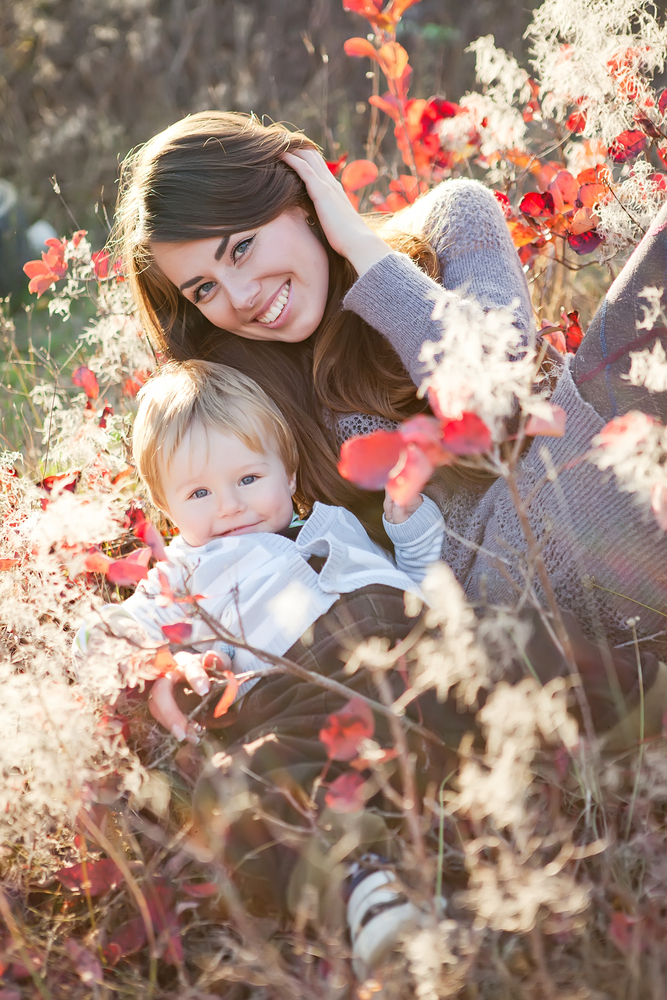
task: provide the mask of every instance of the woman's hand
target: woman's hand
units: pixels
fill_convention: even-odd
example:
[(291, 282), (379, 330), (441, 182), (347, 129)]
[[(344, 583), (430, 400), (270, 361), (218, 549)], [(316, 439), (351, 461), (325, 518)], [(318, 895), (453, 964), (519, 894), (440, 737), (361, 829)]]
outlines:
[(405, 506), (401, 506), (393, 501), (386, 492), (383, 507), (386, 520), (391, 524), (401, 524), (408, 520), (411, 515), (421, 506), (423, 499), (420, 494), (409, 504)]
[(314, 205), (320, 223), (327, 239), (336, 252), (350, 261), (359, 275), (364, 274), (371, 266), (391, 252), (389, 245), (370, 229), (353, 207), (340, 183), (334, 178), (322, 156), (314, 150), (301, 150), (283, 154), (282, 160), (300, 176)]
[(206, 669), (228, 670), (232, 669), (231, 658), (225, 653), (208, 652), (202, 655), (180, 651), (174, 655), (178, 667), (155, 681), (149, 695), (148, 702), (149, 709), (154, 718), (180, 742), (186, 739), (192, 743), (198, 743), (201, 729), (196, 723), (189, 722), (187, 718), (177, 705), (174, 695), (174, 685), (184, 680), (201, 697), (210, 691), (210, 682)]

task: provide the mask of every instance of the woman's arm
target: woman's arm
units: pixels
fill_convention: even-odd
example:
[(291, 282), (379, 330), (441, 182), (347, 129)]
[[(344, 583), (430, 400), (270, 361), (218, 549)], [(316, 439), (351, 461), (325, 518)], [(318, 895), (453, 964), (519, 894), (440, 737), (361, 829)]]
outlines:
[(361, 275), (344, 300), (343, 307), (355, 312), (384, 335), (396, 350), (416, 385), (420, 385), (424, 375), (424, 366), (418, 359), (424, 341), (441, 339), (441, 325), (431, 318), (435, 307), (441, 312), (451, 302), (469, 298), (477, 301), (484, 309), (515, 306), (516, 324), (528, 337), (533, 329), (533, 314), (528, 285), (501, 210), (492, 193), (477, 181), (454, 180), (444, 182), (394, 219), (384, 232), (395, 230), (420, 233), (430, 241), (438, 256), (444, 288), (428, 277), (406, 255), (394, 253), (385, 256)]

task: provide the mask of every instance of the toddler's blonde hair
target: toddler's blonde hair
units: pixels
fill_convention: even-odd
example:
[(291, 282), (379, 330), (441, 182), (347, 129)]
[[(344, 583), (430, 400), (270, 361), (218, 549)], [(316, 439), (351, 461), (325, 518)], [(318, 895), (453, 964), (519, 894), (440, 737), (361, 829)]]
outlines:
[(166, 511), (163, 481), (175, 452), (194, 423), (236, 437), (257, 454), (266, 453), (267, 444), (273, 445), (289, 476), (298, 470), (298, 454), (295, 439), (286, 421), (277, 406), (255, 381), (234, 369), (221, 364), (197, 360), (171, 362), (158, 371), (143, 387), (138, 396), (139, 407), (133, 430), (133, 453), (137, 469), (156, 506)]

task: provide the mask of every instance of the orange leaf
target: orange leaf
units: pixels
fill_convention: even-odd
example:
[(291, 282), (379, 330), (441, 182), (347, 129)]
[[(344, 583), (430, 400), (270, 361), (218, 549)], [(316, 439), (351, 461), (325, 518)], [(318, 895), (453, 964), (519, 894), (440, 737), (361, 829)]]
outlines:
[(168, 646), (164, 646), (158, 648), (153, 659), (153, 666), (156, 677), (165, 675), (176, 668), (177, 664), (175, 659), (171, 653)]
[(8, 570), (12, 568), (19, 563), (19, 560), (14, 558), (6, 558), (4, 559), (0, 559), (0, 571), (4, 571)]
[(540, 234), (538, 230), (533, 227), (518, 221), (509, 219), (507, 222), (514, 245), (518, 249), (528, 244), (532, 243), (539, 238)]
[(89, 552), (85, 557), (84, 562), (84, 567), (86, 572), (107, 574), (105, 573), (113, 561), (111, 558), (98, 551)]
[(580, 186), (577, 199), (581, 206), (587, 208), (592, 208), (604, 198), (608, 195), (608, 189), (605, 185), (598, 182), (586, 183)]
[(216, 706), (213, 714), (216, 719), (224, 715), (235, 701), (238, 691), (239, 685), (233, 672), (228, 670), (224, 670), (223, 675), (228, 681), (227, 686)]
[(389, 79), (397, 80), (401, 78), (408, 64), (409, 58), (407, 51), (398, 42), (389, 42), (382, 46), (377, 54), (378, 60), (385, 75)]
[(367, 57), (378, 62), (378, 52), (372, 44), (366, 38), (355, 37), (347, 40), (344, 44), (344, 51), (348, 56), (359, 57)]
[(577, 209), (572, 218), (569, 228), (571, 234), (578, 235), (588, 232), (596, 228), (600, 220), (589, 207), (585, 207)]
[(383, 13), (390, 22), (395, 25), (402, 18), (404, 11), (414, 4), (421, 1), (419, 0), (391, 0), (391, 1)]
[(353, 161), (346, 166), (342, 172), (341, 181), (342, 185), (346, 192), (354, 192), (372, 183), (377, 179), (378, 173), (378, 168), (372, 161), (363, 159)]

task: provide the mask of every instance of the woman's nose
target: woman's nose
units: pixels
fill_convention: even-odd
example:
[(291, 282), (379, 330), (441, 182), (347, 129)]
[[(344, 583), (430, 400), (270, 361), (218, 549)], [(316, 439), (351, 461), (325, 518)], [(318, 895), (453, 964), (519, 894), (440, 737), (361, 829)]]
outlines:
[(233, 280), (228, 280), (226, 284), (226, 290), (231, 304), (236, 311), (247, 313), (260, 306), (261, 283), (254, 279), (243, 276), (235, 276)]

